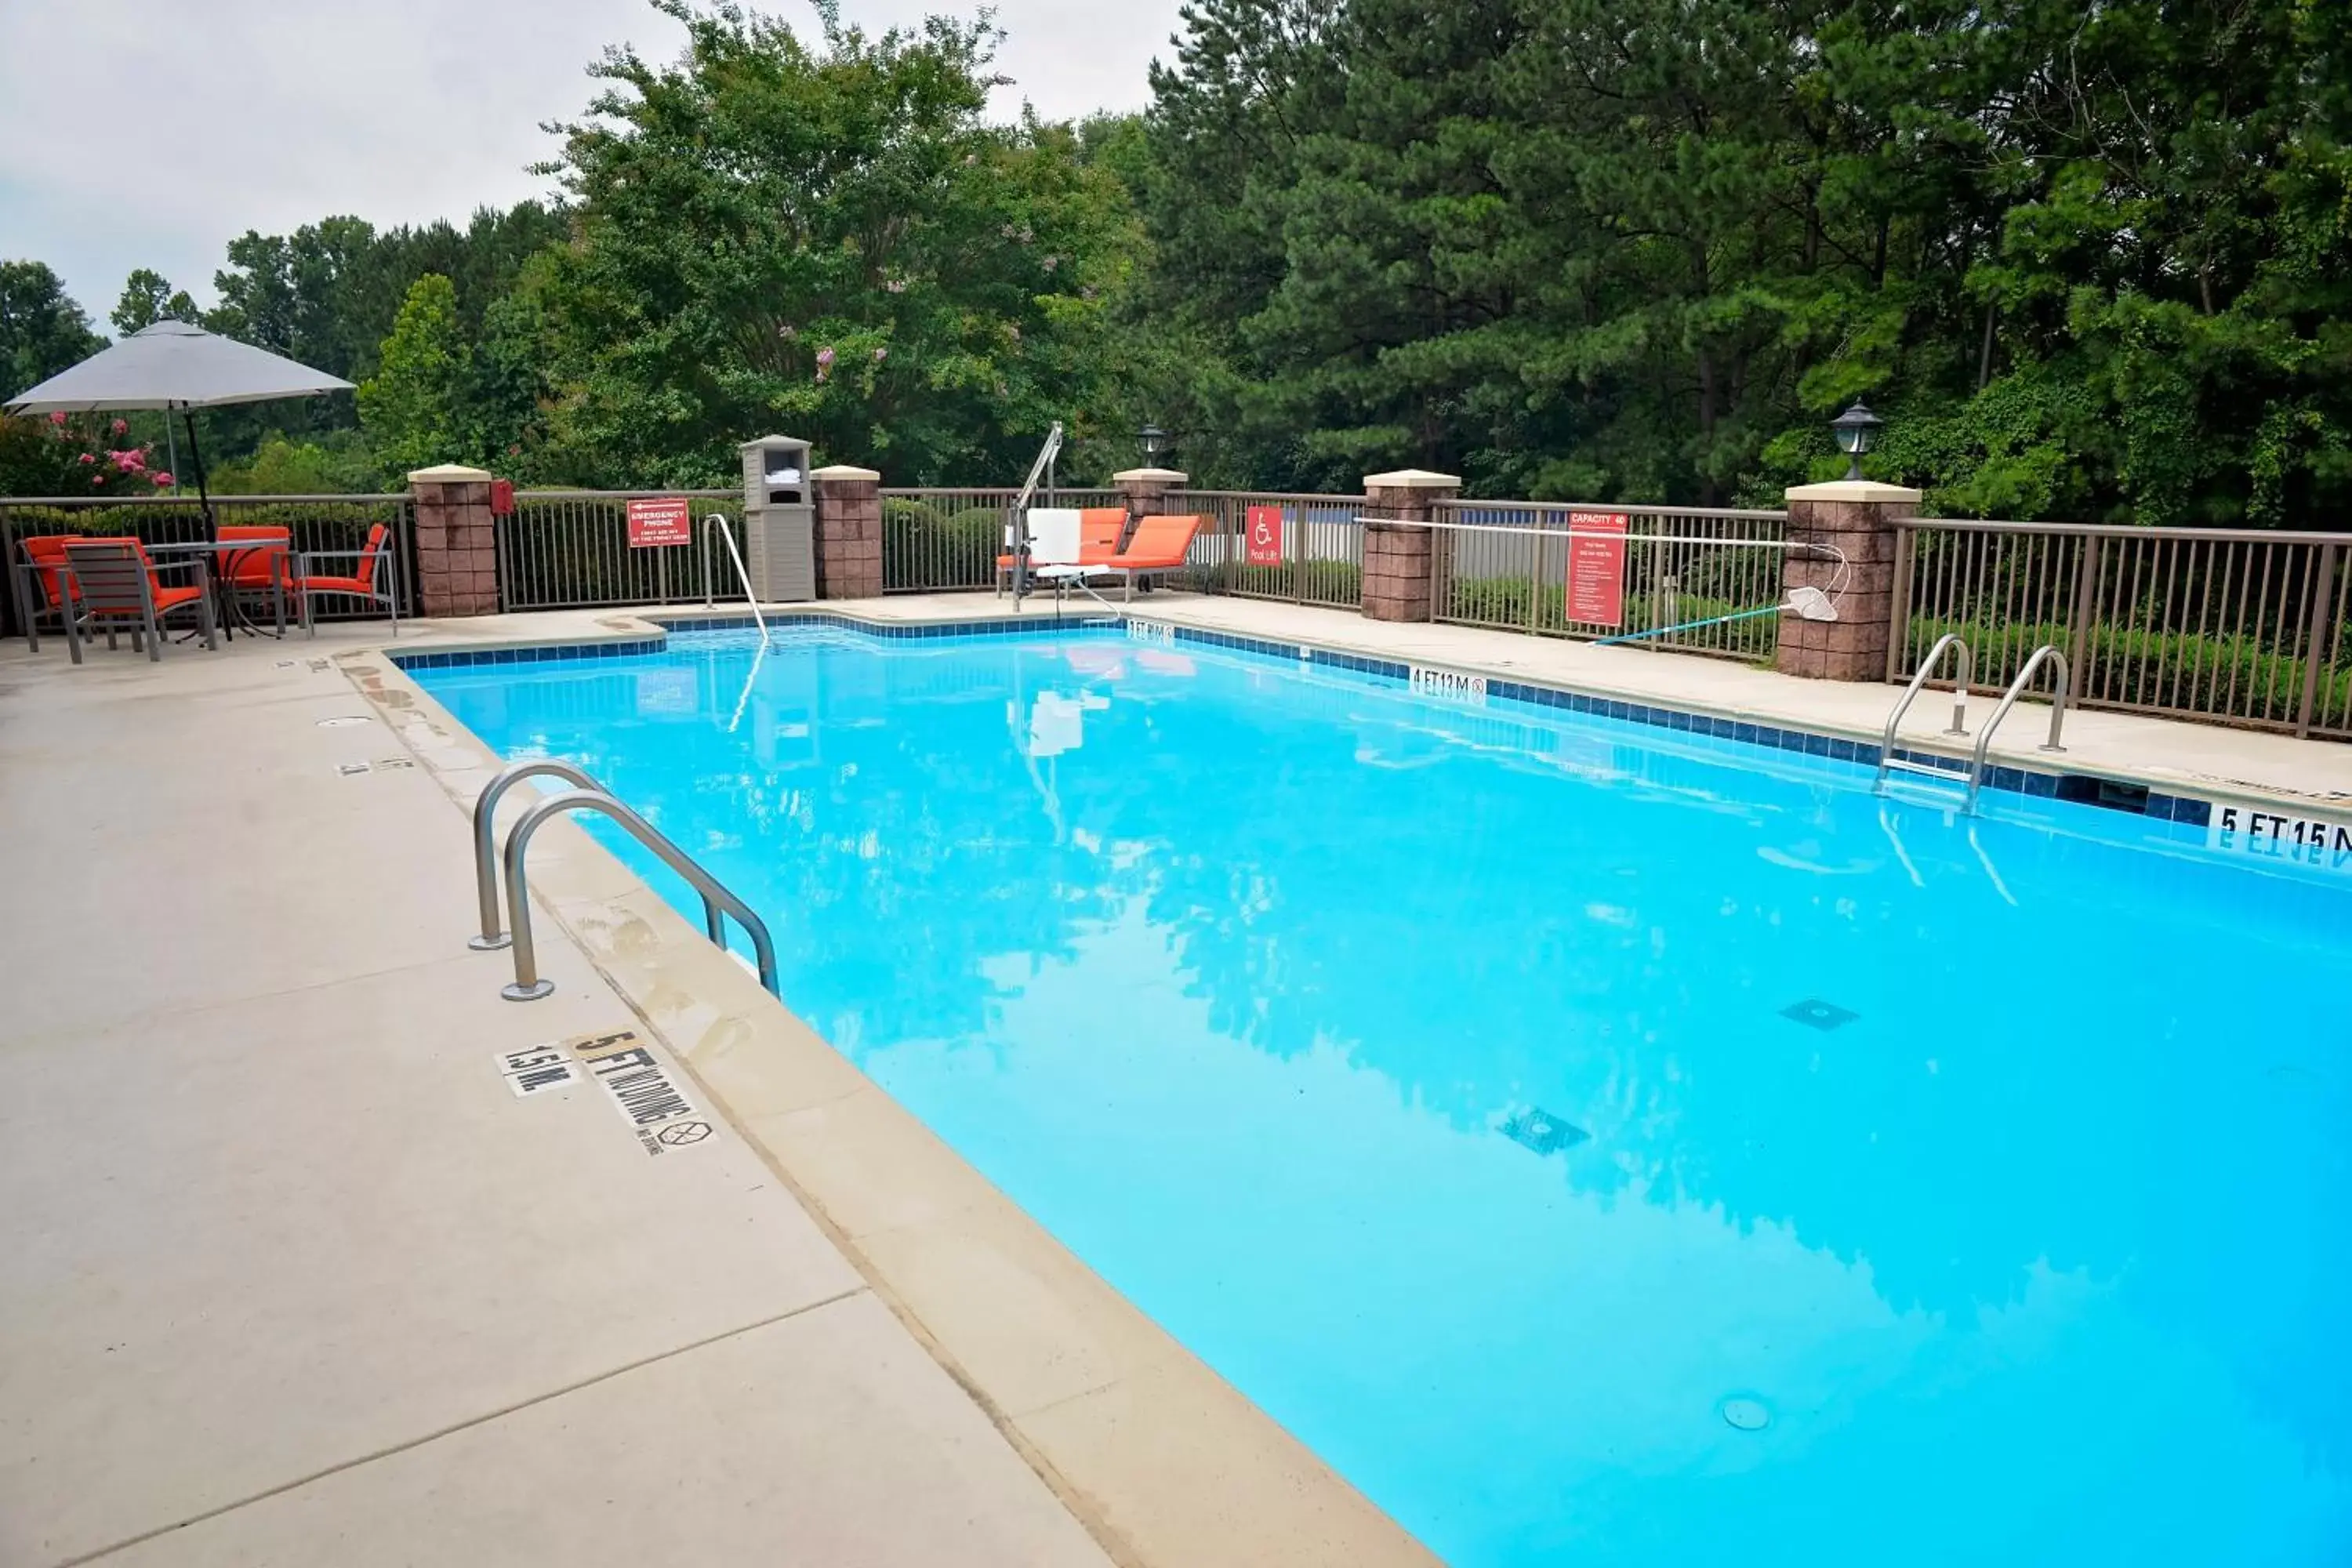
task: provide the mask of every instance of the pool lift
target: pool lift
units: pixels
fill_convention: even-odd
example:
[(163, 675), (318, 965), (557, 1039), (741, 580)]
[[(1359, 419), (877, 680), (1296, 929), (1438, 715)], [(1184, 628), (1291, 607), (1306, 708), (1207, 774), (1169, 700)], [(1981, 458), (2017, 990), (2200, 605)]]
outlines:
[(1012, 593), (1016, 615), (1028, 590), (1033, 541), (1027, 521), (1028, 508), (1043, 479), (1049, 496), (1055, 489), (1054, 469), (1065, 438), (1065, 427), (1059, 420), (1054, 421), (1018, 494), (1012, 504), (1003, 536), (1013, 561)]

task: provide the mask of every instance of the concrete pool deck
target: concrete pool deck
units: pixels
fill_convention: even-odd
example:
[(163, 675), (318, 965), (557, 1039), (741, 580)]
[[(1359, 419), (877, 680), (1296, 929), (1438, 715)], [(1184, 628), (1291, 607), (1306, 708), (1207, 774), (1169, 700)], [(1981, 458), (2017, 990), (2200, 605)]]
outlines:
[[(557, 994), (524, 1008), (499, 1000), (505, 955), (467, 953), (472, 885), (463, 813), (495, 761), (383, 657), (380, 627), (203, 651), (175, 647), (162, 664), (98, 647), (74, 670), (58, 647), (0, 649), (0, 819), (11, 825), (1, 1045), (14, 1089), (0, 1115), (0, 1560), (12, 1563), (634, 1561), (658, 1554), (821, 1563), (1428, 1563), (1418, 1544), (1081, 1265), (572, 825), (551, 824), (532, 857), (541, 962)], [(1874, 738), (1893, 690), (1791, 679), (1728, 664), (1253, 602), (1150, 595), (1139, 615)], [(2115, 715), (2070, 716), (2068, 766), (2345, 815), (2352, 747)], [(651, 1157), (595, 1081), (520, 1099), (499, 1071), (499, 1052), (632, 1029), (710, 1115), (711, 1135)], [(589, 610), (404, 627), (397, 649), (644, 636), (636, 612)], [(997, 618), (1010, 606), (983, 594), (822, 605), (873, 621)], [(1999, 752), (2036, 766), (2039, 714), (2015, 713)]]

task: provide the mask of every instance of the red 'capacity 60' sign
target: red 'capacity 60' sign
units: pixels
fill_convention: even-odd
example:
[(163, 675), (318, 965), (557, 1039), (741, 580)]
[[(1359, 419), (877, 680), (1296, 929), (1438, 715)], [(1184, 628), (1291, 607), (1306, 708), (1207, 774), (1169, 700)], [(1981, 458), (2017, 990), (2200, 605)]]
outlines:
[(633, 499), (627, 502), (627, 543), (633, 548), (662, 547), (689, 544), (692, 541), (692, 521), (689, 511), (689, 500), (685, 498)]
[(1622, 626), (1623, 600), (1624, 535), (1628, 526), (1627, 513), (1570, 512), (1566, 587), (1566, 617), (1569, 622), (1615, 628)]
[(1279, 565), (1282, 561), (1283, 512), (1277, 505), (1254, 505), (1247, 508), (1245, 519), (1247, 531), (1246, 563), (1260, 565)]

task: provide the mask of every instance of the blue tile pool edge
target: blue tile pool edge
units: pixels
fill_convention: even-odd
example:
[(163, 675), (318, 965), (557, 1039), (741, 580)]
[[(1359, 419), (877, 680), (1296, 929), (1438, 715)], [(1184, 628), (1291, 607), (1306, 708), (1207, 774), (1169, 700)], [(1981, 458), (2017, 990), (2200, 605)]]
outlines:
[[(1003, 637), (1084, 628), (1120, 628), (1145, 640), (1189, 643), (1345, 670), (1410, 687), (1414, 667), (1402, 660), (1105, 613), (930, 622), (876, 622), (836, 612), (788, 612), (766, 617), (769, 626), (830, 626), (888, 639)], [(1879, 743), (1612, 698), (1471, 670), (1444, 670), (1484, 680), (1487, 700), (1601, 717), (1685, 734), (1711, 737), (1875, 768), (1882, 755)], [(2210, 824), (2211, 805), (2204, 799), (2166, 794), (2147, 784), (2084, 773), (2053, 773), (1997, 763), (1985, 772), (1984, 789), (2029, 798), (2063, 800), (2201, 828)], [(642, 616), (663, 630), (660, 637), (414, 652), (387, 651), (388, 661), (403, 670), (621, 658), (662, 652), (671, 633), (754, 629), (760, 623), (748, 614), (670, 618)], [(1895, 757), (1964, 777), (1965, 762), (1948, 754), (1898, 746)]]

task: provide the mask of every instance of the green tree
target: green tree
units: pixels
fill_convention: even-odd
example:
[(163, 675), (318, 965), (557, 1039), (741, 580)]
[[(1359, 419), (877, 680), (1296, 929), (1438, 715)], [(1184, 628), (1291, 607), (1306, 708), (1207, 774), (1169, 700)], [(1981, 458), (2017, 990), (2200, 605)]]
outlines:
[(414, 283), (383, 346), (377, 374), (359, 385), (357, 399), (362, 426), (382, 463), (395, 473), (435, 464), (468, 461), (478, 455), (479, 438), (469, 408), (473, 356), (459, 327), (454, 286), (444, 275), (427, 273)]
[(184, 290), (175, 290), (163, 277), (149, 268), (137, 268), (131, 273), (110, 319), (118, 332), (127, 336), (165, 319), (193, 323), (200, 321), (200, 313), (191, 297)]
[(12, 396), (98, 352), (106, 342), (92, 329), (87, 313), (66, 293), (61, 279), (46, 264), (32, 260), (0, 261), (0, 399)]
[(1157, 72), (1138, 195), (1156, 251), (1142, 298), (1190, 348), (1160, 397), (1215, 436), (1223, 479), (1346, 486), (1370, 464), (1408, 459), (1458, 469), (1483, 491), (1707, 502), (1761, 498), (1834, 467), (1824, 422), (1860, 395), (1895, 419), (1876, 469), (1923, 482), (1950, 510), (2170, 521), (2326, 520), (2352, 489), (2352, 159), (2347, 159), (2347, 8), (2343, 0), (2250, 0), (2227, 7), (1925, 0), (1477, 0), (1433, 11), (1391, 0), (1198, 0), (1171, 67)]
[(560, 396), (549, 422), (576, 476), (633, 484), (726, 480), (737, 441), (775, 428), (812, 437), (829, 458), (871, 462), (899, 482), (993, 479), (1017, 473), (1053, 418), (1089, 430), (1101, 421), (1110, 301), (1134, 256), (1133, 214), (1113, 173), (1085, 159), (1070, 127), (984, 122), (993, 29), (933, 17), (918, 29), (869, 37), (824, 6), (814, 47), (782, 24), (726, 5), (708, 13), (660, 0), (688, 35), (679, 63), (656, 68), (628, 49), (607, 55), (594, 118), (569, 127), (555, 173), (568, 194), (574, 238), (551, 253), (535, 292)]

